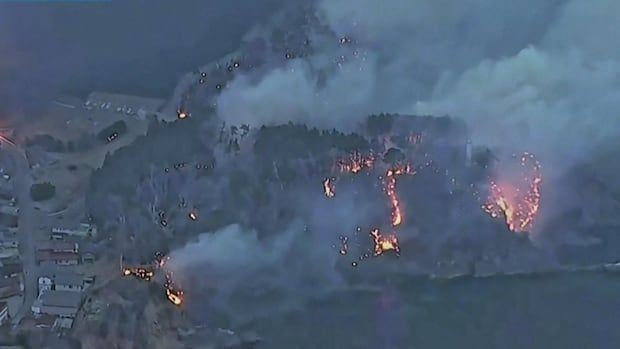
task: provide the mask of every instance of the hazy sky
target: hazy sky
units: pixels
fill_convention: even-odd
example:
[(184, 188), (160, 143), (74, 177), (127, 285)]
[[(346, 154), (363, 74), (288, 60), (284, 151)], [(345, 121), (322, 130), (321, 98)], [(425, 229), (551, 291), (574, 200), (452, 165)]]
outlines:
[(86, 93), (92, 89), (167, 96), (181, 74), (235, 49), (241, 36), (256, 22), (273, 11), (283, 0), (184, 0), (179, 2), (163, 0), (113, 0), (106, 2), (48, 4), (44, 3), (0, 3), (0, 100), (5, 107), (8, 101), (23, 108), (24, 100), (34, 104), (36, 97), (67, 89), (75, 93)]

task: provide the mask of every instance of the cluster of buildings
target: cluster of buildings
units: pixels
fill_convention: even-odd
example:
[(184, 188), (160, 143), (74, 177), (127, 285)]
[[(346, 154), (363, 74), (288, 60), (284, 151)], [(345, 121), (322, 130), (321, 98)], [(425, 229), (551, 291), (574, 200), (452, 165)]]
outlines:
[(38, 318), (42, 318), (50, 323), (51, 327), (66, 329), (71, 328), (74, 320), (84, 300), (84, 292), (88, 286), (92, 284), (94, 280), (72, 270), (56, 266), (49, 266), (41, 268), (38, 279), (38, 293), (37, 298), (33, 303), (31, 307), (32, 313)]
[(102, 92), (93, 92), (88, 95), (82, 107), (87, 110), (91, 110), (112, 111), (119, 114), (135, 117), (140, 120), (144, 120), (150, 115), (156, 115), (164, 104), (164, 100), (153, 98), (142, 97), (126, 95), (106, 93)]
[(96, 236), (97, 230), (95, 226), (87, 223), (81, 223), (72, 227), (51, 227), (49, 240), (39, 242), (36, 247), (35, 260), (39, 268), (37, 283), (37, 298), (31, 306), (31, 310), (35, 317), (46, 323), (51, 327), (59, 330), (71, 328), (85, 297), (85, 291), (94, 281), (93, 277), (88, 277), (75, 271), (75, 266), (84, 263), (92, 263), (95, 257), (91, 252), (80, 250), (80, 243)]
[(14, 193), (13, 182), (10, 175), (2, 169), (0, 169), (2, 175), (0, 179), (0, 326), (5, 324), (10, 320), (9, 304), (15, 299), (23, 295), (24, 289), (23, 267), (19, 251), (19, 241), (17, 236), (18, 230), (18, 221), (19, 209), (17, 197)]

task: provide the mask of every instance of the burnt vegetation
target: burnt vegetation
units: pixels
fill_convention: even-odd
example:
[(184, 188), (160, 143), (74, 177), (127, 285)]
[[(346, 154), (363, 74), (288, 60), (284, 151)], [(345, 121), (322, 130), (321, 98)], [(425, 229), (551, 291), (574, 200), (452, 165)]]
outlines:
[[(380, 161), (375, 165), (386, 168), (409, 162), (416, 171), (415, 175), (404, 177), (398, 181), (397, 189), (404, 202), (406, 226), (421, 232), (411, 241), (404, 243), (406, 251), (409, 244), (422, 264), (430, 266), (438, 261), (469, 265), (482, 262), (495, 265), (526, 255), (535, 265), (546, 252), (537, 253), (531, 243), (521, 235), (509, 232), (504, 219), (492, 219), (480, 206), (487, 197), (487, 187), (499, 160), (492, 150), (482, 147), (467, 150), (467, 129), (461, 120), (448, 117), (381, 115), (370, 116), (359, 132), (347, 134), (334, 130), (321, 130), (293, 123), (250, 129), (247, 125), (227, 126), (211, 115), (206, 119), (194, 118), (172, 123), (151, 122), (146, 136), (106, 157), (103, 167), (92, 175), (87, 201), (89, 211), (102, 230), (99, 239), (113, 238), (110, 247), (146, 261), (156, 251), (168, 251), (204, 232), (213, 231), (233, 223), (257, 230), (260, 236), (275, 234), (297, 220), (312, 221), (312, 213), (325, 204), (321, 184), (325, 177), (333, 175), (336, 161), (353, 153), (370, 154)], [(377, 170), (374, 174), (350, 176), (337, 181), (336, 193), (351, 193), (359, 205), (368, 199), (361, 192), (376, 192), (376, 212), (368, 217), (387, 215), (383, 194), (377, 185), (377, 175), (385, 174)], [(329, 209), (325, 207), (324, 220), (331, 220)]]

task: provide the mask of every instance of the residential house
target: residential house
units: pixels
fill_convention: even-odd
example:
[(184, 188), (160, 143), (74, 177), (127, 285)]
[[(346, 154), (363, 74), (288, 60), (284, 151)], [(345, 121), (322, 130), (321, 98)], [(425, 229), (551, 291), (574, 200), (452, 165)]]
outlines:
[(7, 257), (0, 257), (0, 267), (9, 266), (7, 265), (21, 264), (21, 261), (19, 256), (11, 256)]
[(82, 263), (87, 264), (91, 264), (95, 262), (96, 256), (91, 252), (86, 252), (82, 254)]
[(85, 284), (83, 275), (73, 272), (54, 269), (49, 270), (51, 271), (43, 272), (38, 280), (39, 288), (39, 294), (50, 290), (80, 292), (84, 290)]
[(50, 291), (43, 292), (32, 305), (31, 309), (34, 314), (44, 314), (53, 315), (64, 318), (74, 318), (78, 311), (82, 300), (81, 293), (69, 291), (48, 290)]
[(11, 278), (16, 277), (23, 273), (23, 266), (19, 261), (18, 263), (8, 264), (3, 265), (0, 269), (0, 278)]
[(5, 248), (18, 248), (19, 245), (18, 240), (16, 237), (6, 237), (2, 236), (1, 238), (0, 236), (0, 247)]
[(18, 237), (17, 236), (17, 231), (15, 230), (10, 230), (5, 228), (1, 230), (0, 231), (0, 240), (14, 238)]
[(50, 241), (45, 241), (38, 244), (37, 250), (39, 251), (54, 252), (73, 253), (77, 254), (79, 251), (79, 244), (75, 242), (61, 241), (56, 241), (52, 240)]
[(68, 236), (83, 238), (91, 238), (95, 237), (97, 233), (97, 227), (93, 224), (85, 223), (81, 223), (75, 227), (53, 227), (51, 231), (51, 238), (54, 240), (62, 240)]
[(0, 181), (0, 199), (10, 201), (14, 201), (15, 199), (14, 193), (14, 189), (12, 184), (5, 181)]
[(43, 275), (38, 278), (38, 295), (40, 296), (43, 292), (50, 291), (52, 290), (53, 286), (53, 278), (47, 275)]
[(8, 322), (10, 318), (9, 314), (8, 303), (6, 302), (0, 302), (0, 326), (2, 326)]
[(14, 206), (4, 205), (0, 205), (0, 213), (7, 214), (5, 215), (13, 216), (17, 217), (19, 214), (19, 208)]
[(2, 208), (8, 206), (0, 206), (0, 225), (4, 227), (13, 228), (17, 227), (18, 225), (18, 218), (17, 214), (10, 213), (12, 212), (6, 213)]
[(19, 277), (13, 277), (11, 278), (0, 278), (0, 298), (5, 298), (10, 297), (21, 294), (23, 290), (24, 286)]
[(37, 264), (42, 265), (55, 265), (62, 266), (77, 265), (79, 262), (79, 256), (77, 253), (69, 252), (38, 251), (37, 251), (35, 256)]
[(11, 258), (15, 258), (19, 257), (19, 250), (14, 248), (4, 249), (5, 248), (0, 248), (0, 259)]

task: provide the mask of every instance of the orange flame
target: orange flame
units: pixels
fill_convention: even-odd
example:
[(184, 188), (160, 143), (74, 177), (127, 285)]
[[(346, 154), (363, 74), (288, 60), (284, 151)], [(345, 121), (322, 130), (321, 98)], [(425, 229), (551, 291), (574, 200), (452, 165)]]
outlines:
[(166, 290), (166, 294), (169, 301), (174, 304), (174, 305), (179, 306), (183, 303), (183, 293), (182, 291), (178, 291), (171, 289), (167, 288)]
[(393, 234), (387, 236), (383, 236), (378, 229), (373, 229), (370, 234), (373, 238), (374, 242), (374, 253), (376, 257), (386, 252), (390, 251), (394, 251), (398, 255), (400, 252), (399, 242), (397, 236)]
[(529, 175), (524, 175), (522, 180), (526, 185), (517, 186), (506, 183), (500, 184), (493, 181), (490, 185), (490, 194), (486, 204), (481, 207), (494, 218), (504, 216), (509, 229), (514, 232), (522, 232), (530, 230), (537, 215), (540, 207), (541, 193), (540, 189), (542, 181), (541, 166), (533, 154), (525, 152), (521, 157), (520, 162), (521, 167), (526, 168), (530, 162), (533, 168), (533, 173)]
[(392, 209), (392, 226), (396, 227), (401, 224), (403, 220), (402, 211), (400, 206), (400, 202), (397, 195), (396, 190), (396, 183), (397, 181), (396, 176), (404, 174), (408, 174), (413, 173), (411, 167), (408, 165), (404, 165), (404, 166), (392, 168), (387, 171), (386, 176), (386, 186), (385, 190), (390, 202)]
[(374, 167), (375, 158), (371, 155), (364, 155), (358, 152), (354, 152), (350, 154), (349, 158), (337, 161), (337, 165), (340, 172), (354, 173), (354, 174), (358, 173), (364, 169), (369, 169)]
[(329, 198), (333, 198), (335, 195), (335, 193), (334, 178), (326, 178), (323, 182), (324, 191), (326, 196)]
[(181, 109), (180, 108), (177, 112), (178, 119), (184, 119), (188, 117), (189, 117), (189, 113)]
[(172, 277), (172, 273), (166, 273), (166, 281), (164, 286), (166, 289), (166, 295), (169, 301), (175, 305), (180, 306), (184, 301), (184, 292), (176, 287), (173, 283), (171, 279)]
[(147, 281), (150, 281), (154, 275), (154, 274), (153, 270), (141, 267), (136, 267), (134, 268), (124, 268), (123, 270), (123, 274), (124, 276), (128, 276), (132, 275), (137, 278), (140, 279)]

